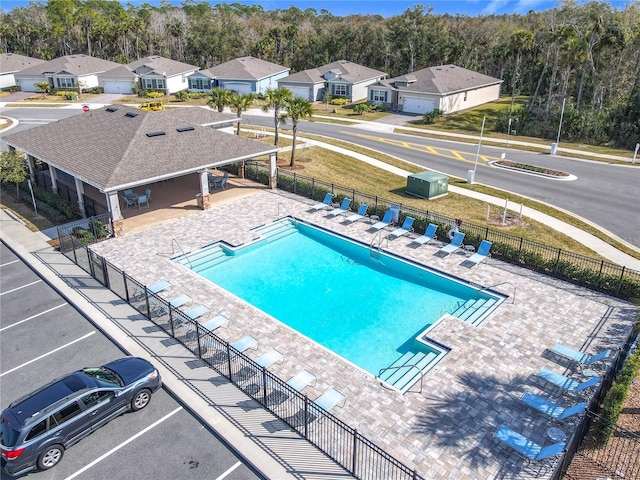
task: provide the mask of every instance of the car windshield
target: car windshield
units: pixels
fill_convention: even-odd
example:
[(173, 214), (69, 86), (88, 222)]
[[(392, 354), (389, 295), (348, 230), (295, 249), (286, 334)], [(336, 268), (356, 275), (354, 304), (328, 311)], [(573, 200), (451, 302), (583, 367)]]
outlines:
[(103, 367), (96, 367), (94, 368), (86, 368), (81, 371), (86, 374), (90, 376), (96, 380), (104, 386), (108, 387), (112, 387), (115, 385), (120, 387), (125, 386), (123, 382), (120, 378), (114, 371), (107, 369)]

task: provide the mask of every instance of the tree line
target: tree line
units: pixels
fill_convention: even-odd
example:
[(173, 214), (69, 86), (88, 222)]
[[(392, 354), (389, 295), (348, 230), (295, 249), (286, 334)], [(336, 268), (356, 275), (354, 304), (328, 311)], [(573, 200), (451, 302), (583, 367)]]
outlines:
[(291, 8), (266, 11), (261, 7), (236, 4), (216, 4), (186, 0), (178, 7), (165, 0), (160, 6), (123, 4), (112, 0), (48, 0), (44, 3), (33, 2), (0, 14), (0, 48), (5, 51), (46, 59), (74, 53), (82, 53), (123, 63), (150, 55), (159, 55), (207, 68), (241, 56), (250, 55), (291, 68), (295, 72), (343, 59), (385, 72), (392, 77), (430, 66), (451, 63), (504, 80), (502, 92), (511, 96), (526, 95), (531, 99), (525, 108), (510, 108), (492, 128), (505, 133), (509, 122), (519, 133), (555, 139), (562, 102), (566, 102), (562, 139), (632, 148), (640, 139), (640, 0), (632, 0), (623, 8), (614, 8), (607, 2), (594, 1), (581, 4), (573, 0), (564, 0), (557, 8), (524, 14), (468, 16), (436, 15), (431, 7), (420, 4), (388, 19), (376, 14), (338, 17), (325, 10)]

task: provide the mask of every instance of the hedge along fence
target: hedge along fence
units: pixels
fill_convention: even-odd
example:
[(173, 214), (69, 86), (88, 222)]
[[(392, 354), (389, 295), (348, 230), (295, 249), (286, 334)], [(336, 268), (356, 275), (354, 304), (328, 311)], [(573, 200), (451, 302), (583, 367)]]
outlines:
[[(464, 222), (461, 229), (465, 234), (465, 244), (473, 245), (477, 249), (482, 240), (487, 240), (493, 243), (491, 251), (492, 257), (535, 271), (623, 299), (640, 299), (640, 272), (609, 262), (592, 258), (539, 243), (482, 226)], [(448, 233), (453, 227), (455, 219), (444, 215), (403, 205), (387, 199), (287, 171), (277, 169), (277, 188), (320, 202), (327, 193), (333, 193), (335, 201), (339, 203), (344, 197), (352, 198), (351, 209), (356, 210), (362, 202), (368, 205), (368, 214), (382, 216), (392, 204), (400, 207), (400, 224), (408, 216), (415, 217), (414, 230), (419, 233), (423, 233), (430, 222), (438, 225), (436, 239), (449, 242)], [(255, 162), (247, 162), (244, 177), (265, 185), (269, 184), (269, 171), (266, 165)]]

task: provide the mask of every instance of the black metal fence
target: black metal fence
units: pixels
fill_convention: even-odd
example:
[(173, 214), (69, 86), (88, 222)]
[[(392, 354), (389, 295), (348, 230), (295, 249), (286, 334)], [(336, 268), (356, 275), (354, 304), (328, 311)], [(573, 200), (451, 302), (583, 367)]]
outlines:
[[(464, 222), (461, 229), (465, 234), (465, 244), (474, 245), (477, 249), (483, 238), (493, 243), (491, 251), (492, 257), (620, 298), (627, 299), (640, 298), (640, 272), (609, 262), (549, 246), (482, 226)], [(287, 171), (277, 170), (277, 188), (321, 202), (326, 193), (334, 193), (337, 203), (347, 196), (352, 199), (351, 205), (355, 211), (363, 202), (369, 206), (368, 214), (382, 216), (391, 205), (397, 205), (400, 209), (400, 224), (407, 215), (415, 218), (414, 227), (416, 232), (422, 233), (430, 222), (438, 225), (436, 236), (439, 240), (448, 241), (447, 234), (454, 224), (455, 219), (444, 215), (403, 205), (400, 203)], [(267, 185), (269, 181), (269, 174), (267, 165), (255, 162), (248, 162), (245, 167), (245, 178)]]
[(214, 370), (228, 379), (277, 417), (267, 428), (275, 431), (292, 428), (356, 478), (367, 480), (426, 480), (417, 471), (408, 467), (338, 418), (323, 409), (306, 396), (289, 386), (285, 382), (197, 322), (185, 316), (181, 310), (174, 308), (163, 298), (150, 292), (139, 282), (73, 238), (74, 225), (58, 230), (66, 240), (60, 242), (60, 249), (65, 255), (179, 342)]

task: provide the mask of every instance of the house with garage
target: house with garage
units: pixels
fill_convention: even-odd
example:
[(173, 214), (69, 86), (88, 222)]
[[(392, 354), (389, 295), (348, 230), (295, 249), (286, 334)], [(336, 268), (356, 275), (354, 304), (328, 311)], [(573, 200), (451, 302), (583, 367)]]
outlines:
[(199, 72), (190, 77), (190, 91), (207, 91), (217, 87), (243, 94), (250, 93), (262, 95), (270, 88), (277, 88), (278, 81), (289, 74), (290, 68), (250, 56), (246, 56), (229, 61)]
[(130, 63), (126, 65), (131, 72), (136, 75), (138, 82), (138, 88), (145, 90), (163, 91), (167, 94), (172, 94), (189, 88), (188, 77), (199, 70), (199, 67), (159, 56), (149, 56)]
[(0, 90), (5, 90), (18, 85), (15, 76), (15, 74), (27, 68), (45, 63), (45, 61), (40, 59), (30, 57), (12, 53), (0, 53)]
[(499, 99), (502, 80), (454, 65), (443, 65), (426, 68), (394, 78), (379, 81), (368, 87), (368, 102), (385, 104), (392, 110), (409, 113), (424, 114), (438, 109), (447, 114), (463, 110)]
[(322, 101), (327, 93), (334, 98), (345, 98), (350, 102), (355, 102), (367, 98), (367, 87), (386, 78), (385, 73), (345, 60), (339, 60), (323, 66), (306, 70), (292, 74), (278, 81), (278, 86), (290, 89), (294, 96), (306, 99), (312, 102), (317, 101)]
[(107, 71), (119, 66), (121, 64), (82, 54), (68, 55), (27, 67), (15, 74), (16, 81), (21, 90), (27, 92), (41, 91), (35, 85), (39, 83), (48, 82), (51, 89), (72, 90), (82, 89), (86, 90), (101, 86), (100, 81), (100, 75)]

